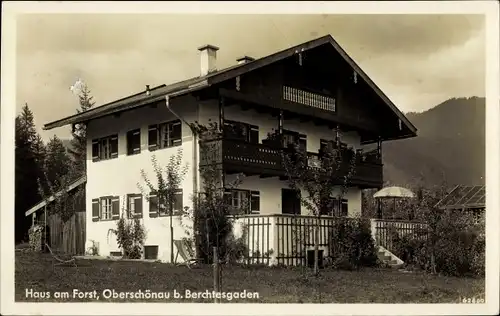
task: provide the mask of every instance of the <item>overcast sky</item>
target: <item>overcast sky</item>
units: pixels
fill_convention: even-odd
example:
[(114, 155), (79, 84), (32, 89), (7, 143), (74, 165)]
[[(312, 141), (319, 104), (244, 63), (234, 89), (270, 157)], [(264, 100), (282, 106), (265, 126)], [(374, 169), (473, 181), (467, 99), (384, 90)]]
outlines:
[[(38, 129), (47, 123), (75, 113), (79, 103), (69, 88), (78, 78), (82, 78), (89, 86), (98, 105), (142, 91), (147, 83), (154, 87), (199, 75), (199, 58), (197, 48), (205, 43), (219, 46), (217, 67), (221, 68), (235, 64), (237, 56), (248, 55), (258, 58), (330, 33), (348, 53), (402, 111), (423, 111), (451, 97), (485, 96), (485, 27), (483, 16), (461, 15), (224, 15), (183, 15), (161, 14), (154, 15), (64, 14), (19, 15), (17, 22), (17, 111), (27, 102), (33, 112)], [(55, 134), (64, 138), (69, 137), (69, 127), (41, 132), (43, 138), (47, 139)]]

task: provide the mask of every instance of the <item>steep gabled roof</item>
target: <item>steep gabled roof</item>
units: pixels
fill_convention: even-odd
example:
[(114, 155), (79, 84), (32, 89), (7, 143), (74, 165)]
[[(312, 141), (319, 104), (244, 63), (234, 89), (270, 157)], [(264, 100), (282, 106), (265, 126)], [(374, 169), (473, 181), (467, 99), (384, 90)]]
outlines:
[(483, 185), (470, 186), (458, 185), (446, 196), (440, 201), (435, 205), (442, 209), (461, 209), (484, 208), (485, 206), (485, 186)]
[(205, 76), (192, 78), (187, 80), (168, 85), (162, 85), (152, 89), (150, 95), (146, 95), (145, 91), (130, 96), (95, 108), (85, 112), (73, 115), (69, 117), (46, 124), (43, 129), (50, 129), (70, 124), (80, 123), (103, 116), (146, 105), (147, 104), (159, 101), (169, 94), (170, 97), (187, 93), (191, 91), (198, 90), (226, 80), (231, 79), (257, 69), (271, 64), (289, 57), (300, 52), (306, 51), (322, 45), (331, 44), (339, 54), (395, 114), (410, 131), (416, 135), (416, 128), (395, 105), (340, 46), (330, 34), (301, 44), (255, 60), (243, 64), (237, 65), (211, 73)]
[[(44, 200), (40, 202), (25, 212), (25, 216), (28, 216), (35, 212), (41, 208), (47, 205), (47, 200), (48, 200), (49, 203), (55, 200), (55, 198), (63, 193), (62, 190), (55, 193), (55, 194), (51, 196), (46, 200)], [(86, 176), (84, 176), (79, 178), (70, 184), (66, 190), (66, 192), (70, 192), (86, 182), (87, 180)]]

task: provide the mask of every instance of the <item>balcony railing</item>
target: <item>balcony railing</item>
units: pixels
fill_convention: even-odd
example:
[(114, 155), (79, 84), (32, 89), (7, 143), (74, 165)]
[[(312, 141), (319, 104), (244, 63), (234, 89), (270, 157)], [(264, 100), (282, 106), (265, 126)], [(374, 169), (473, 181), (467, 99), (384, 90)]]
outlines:
[[(223, 164), (226, 171), (241, 172), (249, 172), (257, 174), (277, 176), (287, 176), (282, 159), (282, 154), (285, 149), (276, 147), (271, 145), (251, 143), (233, 139), (212, 139), (214, 140), (204, 141), (200, 149), (200, 166), (204, 166), (212, 164)], [(355, 173), (351, 181), (355, 185), (380, 186), (383, 181), (382, 165), (379, 160), (364, 154), (363, 158), (356, 161)], [(320, 160), (319, 153), (308, 152), (308, 166), (313, 168), (320, 166)], [(339, 177), (348, 172), (350, 159), (348, 155), (350, 150), (346, 150), (346, 155), (340, 170)]]

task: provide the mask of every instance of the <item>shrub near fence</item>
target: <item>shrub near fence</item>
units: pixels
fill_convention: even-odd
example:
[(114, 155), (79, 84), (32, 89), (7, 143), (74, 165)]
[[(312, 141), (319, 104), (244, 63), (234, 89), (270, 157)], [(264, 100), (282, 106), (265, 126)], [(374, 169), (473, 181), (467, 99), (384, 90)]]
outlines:
[[(433, 271), (435, 266), (435, 272), (455, 276), (484, 276), (485, 268), (485, 260), (484, 217), (478, 221), (467, 214), (457, 214), (451, 211), (444, 211), (435, 226), (435, 230), (429, 230), (429, 238), (423, 239), (417, 234), (412, 234), (401, 236), (393, 234), (392, 244), (394, 254), (401, 258), (406, 264), (420, 268), (429, 271)], [(434, 259), (431, 257), (434, 253)]]
[(378, 262), (375, 245), (372, 236), (370, 220), (361, 218), (353, 218), (355, 219), (336, 220), (332, 230), (330, 245), (332, 250), (331, 255), (333, 266), (342, 269), (358, 269), (361, 267), (372, 267), (377, 266)]

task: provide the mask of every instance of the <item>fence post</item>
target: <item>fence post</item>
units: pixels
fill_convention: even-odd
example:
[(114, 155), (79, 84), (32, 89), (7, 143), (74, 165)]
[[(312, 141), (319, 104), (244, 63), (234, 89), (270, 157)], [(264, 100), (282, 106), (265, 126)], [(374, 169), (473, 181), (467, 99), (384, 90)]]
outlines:
[(371, 234), (374, 241), (375, 245), (378, 245), (378, 242), (376, 236), (376, 232), (377, 228), (376, 226), (377, 220), (372, 218), (371, 220), (370, 218), (371, 228)]
[(272, 256), (273, 260), (273, 264), (278, 265), (279, 261), (278, 260), (279, 252), (278, 254), (279, 248), (279, 239), (278, 220), (281, 218), (278, 216), (272, 216), (272, 222), (273, 240), (273, 244), (272, 242), (273, 248), (273, 252)]
[(214, 293), (215, 291), (214, 299), (214, 303), (219, 303), (219, 300), (217, 296), (220, 290), (219, 288), (220, 274), (220, 269), (218, 255), (218, 251), (217, 247), (213, 247), (213, 259), (214, 269), (213, 273)]

